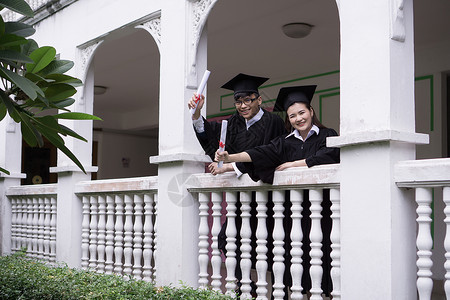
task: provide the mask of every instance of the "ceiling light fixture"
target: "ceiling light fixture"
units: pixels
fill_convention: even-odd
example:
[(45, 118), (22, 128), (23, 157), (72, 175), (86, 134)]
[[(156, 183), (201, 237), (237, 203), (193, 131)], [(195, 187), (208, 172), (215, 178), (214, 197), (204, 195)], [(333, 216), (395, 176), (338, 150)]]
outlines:
[(303, 38), (309, 35), (312, 29), (313, 25), (312, 25), (305, 23), (290, 23), (282, 26), (282, 30), (285, 35), (291, 38)]

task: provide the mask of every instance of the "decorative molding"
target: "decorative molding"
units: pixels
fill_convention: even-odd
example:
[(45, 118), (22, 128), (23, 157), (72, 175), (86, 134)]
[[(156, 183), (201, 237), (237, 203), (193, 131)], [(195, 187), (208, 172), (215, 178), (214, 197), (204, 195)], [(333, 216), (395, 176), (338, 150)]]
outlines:
[(391, 7), (390, 24), (390, 39), (400, 42), (404, 42), (406, 35), (404, 15), (404, 0), (391, 0), (390, 3)]
[[(103, 41), (104, 40), (95, 40), (94, 42), (80, 46), (78, 47), (79, 51), (79, 60), (80, 64), (76, 65), (78, 66), (78, 74), (80, 74), (80, 76), (83, 82), (85, 82), (87, 74), (88, 69), (93, 56), (93, 54), (98, 47)], [(84, 85), (81, 89), (80, 94), (80, 101), (77, 103), (82, 106), (86, 105), (85, 104), (84, 97)]]
[(187, 69), (188, 73), (187, 80), (188, 80), (187, 85), (192, 87), (196, 87), (197, 83), (196, 61), (197, 59), (197, 49), (203, 28), (204, 28), (209, 13), (217, 0), (189, 0), (191, 10), (190, 8), (189, 12), (190, 14), (188, 28), (188, 54), (189, 52), (187, 64), (188, 63)]
[(139, 25), (135, 26), (135, 28), (140, 28), (145, 30), (151, 34), (155, 41), (159, 49), (160, 49), (161, 43), (161, 17), (160, 15), (152, 19)]

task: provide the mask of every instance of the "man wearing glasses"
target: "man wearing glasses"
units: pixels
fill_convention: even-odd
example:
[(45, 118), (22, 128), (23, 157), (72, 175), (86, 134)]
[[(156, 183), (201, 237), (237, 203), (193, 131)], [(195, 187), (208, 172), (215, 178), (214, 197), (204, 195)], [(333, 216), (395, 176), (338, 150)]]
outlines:
[[(234, 96), (236, 111), (228, 120), (226, 143), (226, 148), (229, 153), (238, 153), (258, 146), (267, 144), (274, 138), (286, 132), (285, 125), (281, 118), (261, 108), (262, 100), (258, 90), (259, 86), (269, 79), (240, 73), (221, 87), (234, 91)], [(204, 103), (204, 97), (202, 94), (196, 110), (192, 117), (195, 131), (198, 139), (206, 154), (214, 161), (215, 152), (219, 147), (219, 142), (221, 130), (221, 124), (216, 122), (208, 122), (202, 116), (200, 119), (200, 111)], [(230, 171), (234, 171), (240, 176), (245, 169), (245, 164), (240, 163), (234, 164), (224, 164), (222, 168), (218, 168), (216, 162), (212, 162), (208, 167), (212, 174), (215, 175)], [(193, 95), (188, 104), (189, 108), (194, 107), (194, 102), (197, 95)]]

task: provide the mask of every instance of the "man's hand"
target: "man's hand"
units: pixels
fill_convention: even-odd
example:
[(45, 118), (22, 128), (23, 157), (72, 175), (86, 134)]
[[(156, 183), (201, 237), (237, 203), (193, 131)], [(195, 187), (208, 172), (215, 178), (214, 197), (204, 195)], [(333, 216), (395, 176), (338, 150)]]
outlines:
[(222, 164), (224, 165), (220, 168), (218, 167), (218, 163), (216, 162), (214, 162), (209, 165), (208, 164), (208, 169), (209, 169), (212, 175), (216, 175), (221, 174), (225, 172), (234, 171), (233, 166), (230, 164)]
[(191, 109), (194, 107), (195, 107), (195, 103), (197, 103), (197, 107), (195, 112), (192, 117), (193, 120), (197, 120), (200, 116), (200, 112), (202, 107), (203, 107), (205, 99), (205, 96), (203, 95), (199, 95), (199, 97), (194, 93), (192, 97), (188, 103), (188, 108)]
[(227, 151), (221, 151), (220, 149), (216, 151), (215, 156), (215, 161), (220, 161), (229, 162), (229, 155)]

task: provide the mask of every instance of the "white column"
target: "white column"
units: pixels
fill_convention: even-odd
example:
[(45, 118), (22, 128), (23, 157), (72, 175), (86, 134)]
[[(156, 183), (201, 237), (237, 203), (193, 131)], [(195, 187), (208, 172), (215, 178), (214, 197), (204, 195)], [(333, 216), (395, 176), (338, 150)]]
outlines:
[[(185, 183), (190, 174), (204, 172), (204, 162), (208, 161), (196, 140), (193, 130), (190, 112), (187, 107), (187, 101), (195, 91), (206, 67), (206, 33), (202, 34), (198, 52), (196, 69), (198, 81), (189, 87), (187, 78), (188, 70), (187, 58), (192, 53), (188, 53), (189, 45), (188, 36), (192, 3), (184, 0), (164, 1), (163, 6), (167, 5), (167, 9), (163, 9), (161, 20), (161, 47), (159, 117), (159, 156), (151, 158), (151, 163), (159, 163), (158, 174), (159, 185), (157, 209), (158, 219), (156, 225), (157, 236), (156, 281), (158, 285), (179, 285), (181, 280), (184, 284), (196, 287), (198, 283), (199, 266), (198, 260), (199, 203), (187, 190)], [(172, 270), (169, 272), (159, 272), (159, 270)], [(164, 26), (170, 22), (171, 26)]]
[(0, 255), (6, 255), (11, 253), (11, 215), (12, 217), (11, 204), (5, 194), (9, 186), (20, 185), (20, 179), (25, 178), (25, 174), (21, 174), (21, 158), (22, 138), (19, 124), (17, 124), (7, 115), (0, 123), (0, 167), (9, 171), (10, 176), (0, 172), (0, 251)]
[(340, 137), (330, 138), (328, 145), (341, 147), (341, 265), (342, 299), (415, 299), (415, 217), (413, 196), (410, 192), (402, 191), (394, 184), (393, 169), (395, 162), (415, 158), (415, 143), (428, 143), (428, 136), (415, 134), (414, 88), (413, 0), (382, 0), (376, 1), (338, 0), (341, 33), (340, 102)]

